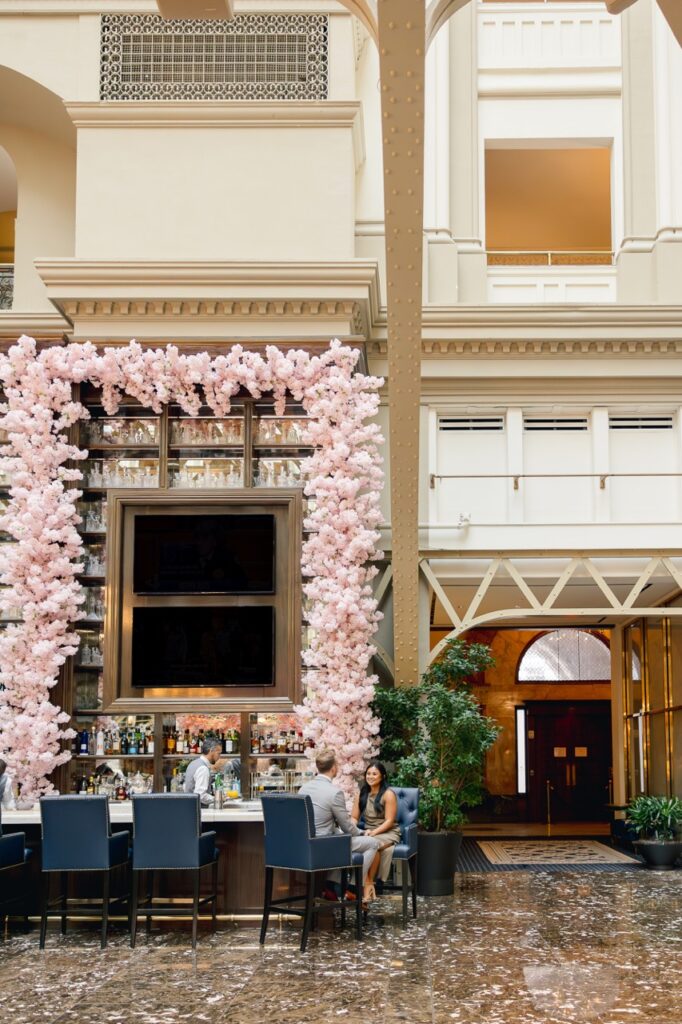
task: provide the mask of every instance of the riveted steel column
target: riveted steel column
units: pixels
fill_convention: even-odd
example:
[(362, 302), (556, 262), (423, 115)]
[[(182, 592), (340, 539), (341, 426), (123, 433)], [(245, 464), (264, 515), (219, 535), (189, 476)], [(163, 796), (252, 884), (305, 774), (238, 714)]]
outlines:
[(388, 377), (394, 618), (395, 682), (399, 685), (414, 685), (419, 677), (418, 503), (421, 344), (425, 35), (425, 5), (419, 0), (378, 0), (378, 41), (380, 60), (387, 277), (388, 337)]

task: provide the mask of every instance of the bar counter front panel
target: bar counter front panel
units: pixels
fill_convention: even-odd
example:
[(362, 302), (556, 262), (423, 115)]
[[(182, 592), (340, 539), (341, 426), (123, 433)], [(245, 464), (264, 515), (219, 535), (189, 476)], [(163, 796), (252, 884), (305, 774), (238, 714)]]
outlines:
[[(264, 844), (262, 808), (259, 801), (245, 802), (239, 805), (222, 809), (202, 808), (202, 831), (216, 830), (216, 843), (220, 849), (218, 915), (260, 915), (262, 909), (264, 878)], [(39, 913), (41, 887), (40, 854), (40, 811), (37, 804), (32, 810), (2, 811), (2, 825), (4, 833), (25, 832), (27, 843), (34, 851), (29, 864), (31, 895), (31, 913)], [(188, 872), (156, 872), (156, 894), (165, 897), (188, 897), (191, 892), (191, 880)], [(69, 894), (96, 897), (101, 891), (101, 880), (95, 871), (84, 876), (71, 876)], [(132, 806), (130, 801), (109, 804), (112, 831), (130, 830), (132, 839)], [(276, 895), (286, 896), (294, 887), (299, 891), (298, 879), (292, 882), (288, 872), (275, 872)], [(202, 885), (210, 886), (210, 870), (202, 873)], [(305, 877), (301, 876), (301, 892)]]

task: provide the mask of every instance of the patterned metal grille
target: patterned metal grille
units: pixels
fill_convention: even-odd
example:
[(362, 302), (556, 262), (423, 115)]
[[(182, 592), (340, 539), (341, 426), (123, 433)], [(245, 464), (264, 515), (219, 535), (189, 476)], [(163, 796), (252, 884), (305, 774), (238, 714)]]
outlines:
[(518, 682), (533, 682), (556, 683), (567, 682), (608, 681), (611, 677), (610, 649), (594, 635), (582, 630), (563, 630), (559, 629), (543, 635), (527, 648), (520, 662), (518, 673)]
[(226, 100), (241, 99), (264, 100), (322, 100), (327, 98), (328, 74), (327, 40), (328, 20), (326, 15), (277, 15), (255, 14), (239, 16), (230, 21), (176, 20), (166, 21), (156, 15), (103, 15), (101, 20), (100, 95), (101, 100)]
[(6, 310), (11, 309), (13, 295), (14, 267), (8, 264), (0, 265), (0, 310)]

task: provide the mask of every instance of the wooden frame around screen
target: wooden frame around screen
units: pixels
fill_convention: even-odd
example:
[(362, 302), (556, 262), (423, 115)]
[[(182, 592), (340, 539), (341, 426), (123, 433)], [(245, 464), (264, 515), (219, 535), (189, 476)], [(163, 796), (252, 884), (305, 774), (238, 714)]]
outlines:
[[(106, 610), (104, 637), (104, 712), (114, 714), (241, 712), (288, 712), (300, 701), (302, 600), (301, 589), (302, 499), (300, 489), (245, 489), (229, 493), (201, 490), (110, 490), (108, 496), (107, 561), (105, 590)], [(222, 598), (221, 604), (238, 606), (266, 604), (275, 608), (275, 641), (274, 686), (149, 689), (141, 694), (130, 685), (132, 614), (133, 606), (211, 604), (214, 598), (200, 595), (167, 596), (163, 600), (135, 597), (125, 581), (130, 578), (133, 555), (130, 526), (133, 510), (165, 515), (184, 510), (187, 514), (222, 510), (226, 515), (268, 513), (275, 515), (276, 545), (275, 553), (276, 593), (268, 595), (236, 595)]]

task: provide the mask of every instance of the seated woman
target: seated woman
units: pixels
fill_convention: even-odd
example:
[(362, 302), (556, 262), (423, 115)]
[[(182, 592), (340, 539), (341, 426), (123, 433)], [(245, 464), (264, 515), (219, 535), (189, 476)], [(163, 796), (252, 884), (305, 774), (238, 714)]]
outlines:
[(364, 783), (355, 799), (352, 816), (355, 821), (364, 820), (367, 836), (377, 837), (381, 845), (369, 870), (365, 885), (364, 900), (375, 898), (374, 880), (378, 876), (383, 883), (388, 878), (393, 854), (393, 847), (401, 840), (401, 831), (396, 821), (398, 806), (396, 795), (388, 786), (386, 768), (380, 760), (374, 759), (367, 766)]

